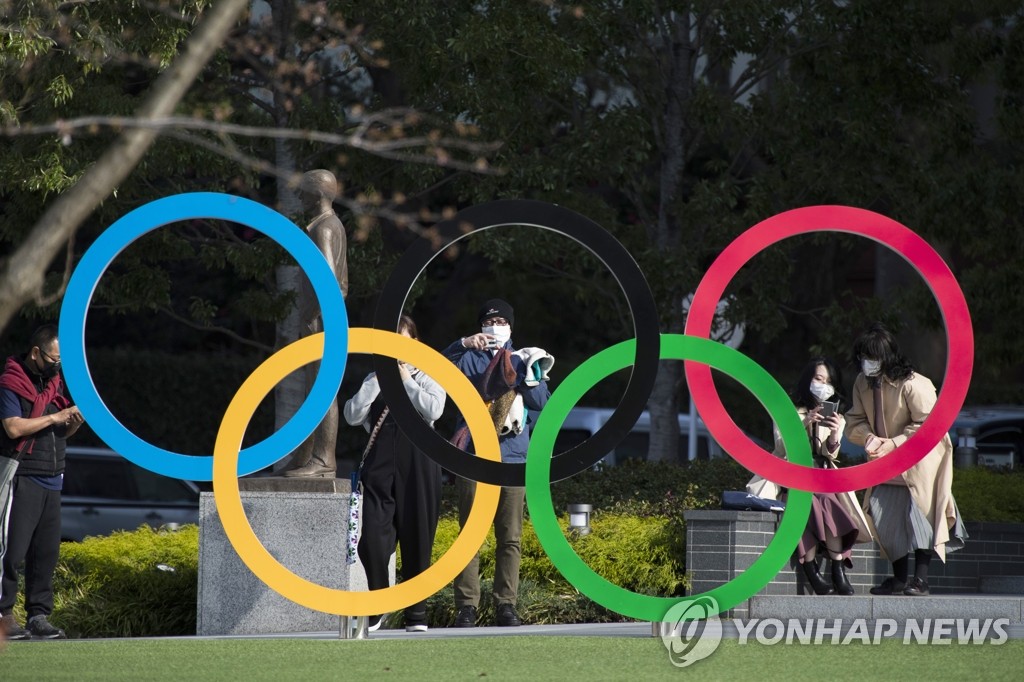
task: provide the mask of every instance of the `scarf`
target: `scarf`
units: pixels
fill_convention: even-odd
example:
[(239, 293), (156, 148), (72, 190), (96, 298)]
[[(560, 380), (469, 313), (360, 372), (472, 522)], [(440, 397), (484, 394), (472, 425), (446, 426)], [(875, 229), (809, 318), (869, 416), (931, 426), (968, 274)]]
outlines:
[[(499, 435), (515, 399), (516, 372), (511, 364), (512, 352), (508, 349), (501, 349), (495, 353), (484, 372), (472, 381), (486, 404), (496, 431)], [(463, 450), (467, 450), (470, 439), (468, 425), (462, 425), (451, 439), (452, 444)]]
[[(59, 409), (64, 409), (71, 404), (61, 393), (61, 379), (59, 373), (50, 379), (42, 392), (38, 391), (35, 384), (29, 376), (23, 363), (17, 357), (12, 356), (7, 358), (3, 373), (0, 377), (0, 388), (10, 390), (23, 399), (32, 403), (29, 418), (35, 418), (42, 415), (48, 404), (52, 403)], [(26, 436), (16, 441), (16, 447), (15, 451), (17, 455), (32, 453), (35, 437)]]

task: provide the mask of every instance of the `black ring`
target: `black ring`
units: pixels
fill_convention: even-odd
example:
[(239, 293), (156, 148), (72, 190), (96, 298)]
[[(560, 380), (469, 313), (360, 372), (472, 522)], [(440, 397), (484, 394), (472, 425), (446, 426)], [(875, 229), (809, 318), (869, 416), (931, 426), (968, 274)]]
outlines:
[[(608, 268), (623, 290), (633, 319), (636, 342), (636, 355), (629, 381), (620, 403), (600, 430), (582, 443), (552, 459), (551, 481), (562, 480), (593, 466), (626, 437), (645, 408), (657, 375), (660, 353), (660, 331), (658, 311), (650, 288), (637, 263), (623, 245), (598, 224), (571, 210), (545, 202), (529, 200), (500, 200), (468, 208), (435, 226), (439, 239), (422, 238), (413, 244), (400, 259), (380, 294), (375, 314), (374, 328), (389, 331), (396, 330), (410, 290), (432, 259), (455, 241), (477, 230), (509, 225), (537, 226), (569, 237), (588, 249)], [(397, 364), (390, 358), (373, 356), (381, 392), (403, 433), (429, 457), (446, 469), (462, 477), (484, 483), (512, 487), (525, 487), (525, 463), (501, 463), (472, 456), (457, 448), (430, 427), (416, 411), (404, 389)]]

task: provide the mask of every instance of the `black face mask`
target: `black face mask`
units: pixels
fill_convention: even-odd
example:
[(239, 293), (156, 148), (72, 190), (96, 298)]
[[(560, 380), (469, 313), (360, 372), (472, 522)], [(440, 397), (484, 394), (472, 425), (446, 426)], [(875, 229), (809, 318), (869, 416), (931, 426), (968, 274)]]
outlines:
[(51, 379), (57, 375), (59, 371), (59, 366), (55, 363), (45, 363), (40, 373), (42, 377), (47, 379)]

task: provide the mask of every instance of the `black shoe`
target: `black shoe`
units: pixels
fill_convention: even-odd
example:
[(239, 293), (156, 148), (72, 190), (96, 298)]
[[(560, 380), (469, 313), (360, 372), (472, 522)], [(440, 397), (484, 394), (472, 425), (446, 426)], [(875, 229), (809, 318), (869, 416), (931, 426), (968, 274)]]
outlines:
[(845, 571), (845, 565), (843, 560), (831, 560), (831, 573), (833, 585), (837, 594), (845, 596), (853, 595), (855, 593), (853, 588), (849, 581)]
[(870, 593), (873, 595), (885, 596), (903, 594), (906, 587), (906, 584), (893, 578), (887, 578), (878, 586), (870, 588)]
[(521, 620), (513, 604), (509, 603), (498, 604), (496, 611), (496, 624), (499, 626), (521, 626)]
[(45, 639), (62, 639), (66, 638), (64, 631), (50, 624), (44, 615), (38, 615), (29, 619), (27, 625), (28, 630), (33, 637)]
[(806, 561), (802, 566), (809, 585), (816, 595), (827, 595), (834, 594), (833, 588), (822, 577), (819, 571), (816, 561)]
[(367, 628), (367, 632), (375, 632), (379, 630), (382, 626), (383, 620), (383, 615), (376, 615), (368, 617)]
[(31, 636), (30, 632), (18, 623), (13, 614), (9, 614), (0, 618), (0, 635), (6, 636), (7, 640), (28, 640)]
[(470, 605), (459, 608), (455, 621), (454, 626), (463, 628), (476, 627), (477, 615), (477, 608)]
[(903, 594), (907, 596), (927, 596), (930, 594), (929, 587), (926, 581), (920, 578), (915, 577), (911, 578), (905, 589), (903, 590)]

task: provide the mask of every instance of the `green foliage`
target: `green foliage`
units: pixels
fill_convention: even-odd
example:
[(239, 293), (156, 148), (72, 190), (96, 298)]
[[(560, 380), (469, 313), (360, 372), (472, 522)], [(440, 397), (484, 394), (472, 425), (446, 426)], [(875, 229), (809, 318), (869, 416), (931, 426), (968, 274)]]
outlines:
[[(190, 525), (175, 531), (154, 531), (146, 525), (133, 532), (118, 532), (106, 537), (88, 538), (80, 543), (63, 543), (54, 579), (55, 608), (52, 620), (73, 638), (167, 636), (193, 635), (196, 627), (196, 593), (198, 581), (198, 527)], [(19, 619), (25, 617), (22, 608), (23, 592), (19, 592)], [(172, 567), (174, 571), (157, 569), (158, 564)]]
[(1024, 473), (1019, 470), (995, 470), (984, 467), (976, 467), (968, 469), (956, 469), (953, 478), (953, 494), (962, 516), (966, 521), (989, 522), (1024, 523)]
[[(243, 355), (219, 352), (170, 354), (158, 351), (93, 349), (88, 352), (90, 371), (98, 391), (105, 403), (120, 422), (143, 439), (165, 449), (192, 455), (210, 454), (223, 416), (234, 394), (262, 360), (257, 354)], [(273, 431), (273, 410), (269, 400), (260, 405), (246, 433), (246, 445), (262, 440)], [(83, 427), (71, 442), (77, 445), (103, 445), (91, 430)]]

